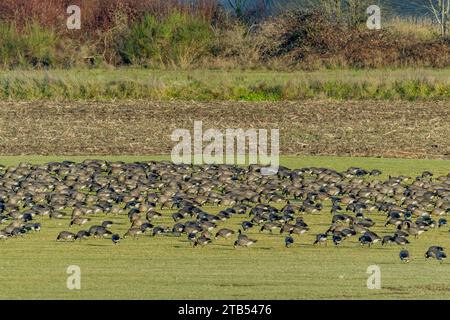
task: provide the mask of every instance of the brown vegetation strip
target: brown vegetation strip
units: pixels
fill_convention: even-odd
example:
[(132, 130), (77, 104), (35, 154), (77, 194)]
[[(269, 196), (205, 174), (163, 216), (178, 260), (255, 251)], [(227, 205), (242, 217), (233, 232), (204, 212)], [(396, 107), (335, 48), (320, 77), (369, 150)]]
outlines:
[(131, 102), (71, 102), (67, 103), (47, 102), (0, 103), (0, 155), (112, 155), (125, 154), (130, 155), (169, 154), (174, 144), (170, 139), (170, 133), (177, 128), (192, 129), (194, 120), (203, 120), (203, 128), (280, 128), (282, 154), (361, 156), (402, 157), (413, 158), (450, 158), (450, 108), (447, 102), (343, 102), (315, 101), (268, 103), (220, 102), (208, 103), (186, 102), (157, 102), (135, 101)]

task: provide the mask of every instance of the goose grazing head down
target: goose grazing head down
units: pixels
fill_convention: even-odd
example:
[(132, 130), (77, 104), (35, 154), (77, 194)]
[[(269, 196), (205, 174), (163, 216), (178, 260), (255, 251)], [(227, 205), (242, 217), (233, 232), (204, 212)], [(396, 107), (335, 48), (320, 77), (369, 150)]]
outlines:
[(111, 238), (111, 239), (114, 244), (118, 244), (120, 240), (120, 236), (117, 234), (113, 234)]
[(72, 233), (67, 231), (63, 231), (59, 233), (56, 240), (59, 241), (74, 241), (75, 239), (75, 234)]
[(294, 244), (294, 240), (291, 236), (287, 236), (286, 238), (285, 236), (285, 247), (288, 248), (292, 245)]
[(251, 239), (246, 235), (239, 232), (238, 239), (233, 243), (234, 248), (239, 247), (245, 247), (247, 248), (253, 245), (258, 241), (254, 239)]
[(325, 243), (325, 245), (327, 245), (327, 241), (328, 237), (327, 234), (323, 233), (321, 233), (316, 235), (316, 239), (313, 244), (314, 245), (318, 244)]
[(194, 247), (201, 246), (203, 247), (204, 246), (212, 242), (213, 241), (209, 238), (202, 235), (194, 241), (193, 245)]
[(445, 260), (447, 256), (446, 255), (444, 251), (444, 248), (440, 246), (431, 246), (425, 253), (424, 255), (426, 259), (433, 258), (437, 260), (441, 263)]
[(235, 232), (233, 230), (225, 228), (223, 228), (218, 231), (215, 236), (215, 239), (219, 239), (217, 238), (222, 237), (226, 239), (227, 239), (232, 236)]
[(75, 240), (79, 239), (81, 241), (82, 239), (86, 239), (92, 235), (89, 232), (84, 230), (80, 230), (80, 232), (79, 230), (75, 236)]
[(404, 262), (408, 263), (410, 260), (410, 255), (408, 251), (406, 250), (401, 250), (399, 254), (400, 259), (403, 263)]

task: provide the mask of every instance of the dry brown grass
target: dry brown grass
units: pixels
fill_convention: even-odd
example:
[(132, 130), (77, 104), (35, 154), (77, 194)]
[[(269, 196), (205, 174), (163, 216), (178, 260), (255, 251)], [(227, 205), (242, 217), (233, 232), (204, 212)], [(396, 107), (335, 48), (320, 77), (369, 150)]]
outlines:
[(439, 30), (438, 26), (432, 19), (428, 18), (398, 17), (388, 20), (383, 26), (389, 30), (392, 30), (395, 34), (401, 37), (405, 36), (408, 38), (413, 38), (421, 40), (431, 40), (436, 38), (439, 34)]
[(450, 112), (447, 102), (345, 102), (314, 101), (273, 103), (216, 102), (212, 103), (176, 102), (154, 102), (137, 101), (114, 103), (64, 103), (48, 102), (0, 103), (0, 153), (4, 155), (16, 155), (25, 154), (46, 155), (57, 154), (62, 155), (169, 154), (174, 144), (170, 139), (170, 134), (174, 128), (192, 129), (194, 120), (203, 120), (203, 128), (279, 128), (281, 136), (281, 154), (368, 156), (419, 158), (450, 158), (450, 147), (447, 140), (450, 135)]

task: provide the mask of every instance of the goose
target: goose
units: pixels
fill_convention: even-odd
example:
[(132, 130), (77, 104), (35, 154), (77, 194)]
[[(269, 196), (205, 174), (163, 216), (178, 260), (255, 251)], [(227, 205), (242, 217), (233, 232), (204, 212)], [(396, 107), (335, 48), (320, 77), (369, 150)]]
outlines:
[[(285, 222), (284, 217), (275, 213), (269, 213), (269, 221), (272, 222), (278, 222), (282, 223)], [(289, 217), (288, 220), (290, 219)]]
[(235, 241), (233, 245), (234, 247), (235, 248), (239, 246), (242, 247), (249, 247), (257, 242), (257, 240), (251, 239), (245, 236), (246, 237), (240, 237)]
[(410, 262), (410, 255), (408, 251), (406, 250), (401, 250), (399, 256), (401, 261), (406, 263)]
[(251, 223), (259, 225), (265, 222), (267, 219), (266, 220), (263, 216), (259, 215), (255, 215), (251, 220)]
[(331, 210), (331, 214), (336, 215), (341, 213), (339, 213), (342, 209), (342, 207), (341, 206), (337, 204), (333, 204)]
[(167, 228), (163, 226), (156, 226), (158, 227), (154, 227), (152, 232), (152, 236), (155, 236), (161, 234), (165, 234), (170, 232), (170, 229)]
[(320, 212), (322, 208), (321, 204), (317, 203), (319, 204), (311, 205), (303, 205), (302, 208), (302, 212), (310, 214), (314, 214)]
[(126, 238), (132, 236), (134, 239), (138, 239), (138, 237), (141, 233), (142, 235), (142, 230), (139, 228), (135, 227), (131, 227), (123, 236), (123, 238)]
[(182, 214), (177, 212), (178, 213), (173, 213), (172, 215), (172, 219), (176, 222), (185, 218)]
[(388, 244), (394, 242), (396, 238), (395, 236), (394, 236), (387, 235), (382, 238), (382, 245)]
[(75, 239), (75, 234), (72, 233), (67, 231), (63, 231), (59, 233), (56, 240), (58, 241), (62, 240), (67, 241), (74, 241)]
[(32, 231), (39, 232), (41, 229), (41, 224), (39, 223), (27, 223), (29, 224), (25, 224), (24, 227), (27, 231)]
[(426, 229), (422, 229), (415, 227), (409, 227), (407, 230), (408, 233), (416, 238), (418, 238), (422, 233), (426, 231)]
[(438, 207), (434, 208), (432, 212), (430, 213), (433, 215), (437, 216), (441, 216), (447, 213), (447, 211), (446, 210), (442, 208), (436, 208)]
[(117, 234), (113, 234), (111, 238), (112, 241), (115, 245), (119, 243), (120, 239), (120, 236)]
[(184, 224), (180, 223), (176, 223), (172, 228), (172, 233), (179, 234), (183, 232), (184, 232), (184, 228), (185, 228)]
[(280, 225), (276, 223), (270, 222), (265, 223), (261, 228), (260, 231), (261, 232), (265, 230), (269, 230), (269, 231), (271, 234), (273, 230), (277, 228), (280, 228)]
[(119, 215), (124, 213), (124, 209), (117, 205), (114, 205), (111, 207), (110, 214), (116, 215)]
[(59, 211), (52, 211), (51, 213), (50, 211), (49, 217), (53, 219), (61, 219), (65, 217), (65, 214), (63, 212)]
[(241, 224), (242, 227), (244, 231), (245, 231), (253, 227), (254, 226), (251, 222), (247, 221), (243, 221)]
[(146, 216), (147, 220), (151, 221), (154, 218), (158, 218), (162, 216), (162, 214), (153, 210), (152, 208), (151, 210), (146, 213)]
[(308, 227), (308, 226), (304, 221), (303, 217), (297, 217), (296, 220), (295, 225), (297, 226), (304, 227)]
[(235, 211), (235, 213), (239, 214), (243, 215), (241, 214), (246, 214), (249, 208), (245, 205), (241, 204), (237, 205), (236, 204), (233, 208)]
[(340, 222), (344, 222), (347, 223), (353, 220), (354, 219), (350, 216), (345, 214), (335, 214), (332, 219), (332, 223)]
[(429, 171), (424, 171), (421, 176), (423, 178), (428, 178), (433, 176), (433, 173)]
[(281, 215), (278, 221), (281, 223), (286, 223), (290, 222), (294, 220), (294, 216), (290, 214), (284, 214), (282, 215)]
[(342, 222), (344, 223), (352, 221), (353, 219), (352, 217), (346, 214), (334, 214), (331, 222), (334, 223), (338, 222)]
[(428, 227), (433, 228), (436, 226), (436, 222), (430, 217), (421, 217), (416, 220), (416, 226), (421, 229), (424, 229)]
[(131, 227), (135, 227), (139, 228), (144, 224), (149, 222), (149, 220), (145, 220), (145, 219), (138, 218), (138, 219), (133, 220), (131, 224)]
[(288, 223), (284, 224), (280, 229), (280, 234), (282, 234), (284, 232), (290, 233), (293, 229), (295, 226)]
[(203, 230), (200, 234), (200, 237), (202, 237), (202, 236), (207, 238), (212, 239), (212, 235), (211, 232), (210, 232), (206, 230), (204, 232)]
[(344, 225), (338, 222), (334, 222), (336, 223), (332, 223), (330, 227), (329, 227), (325, 233), (335, 232), (339, 232), (347, 227)]
[(364, 227), (369, 228), (373, 227), (375, 224), (375, 222), (369, 218), (362, 218), (364, 219), (359, 219), (354, 222)]
[(145, 222), (141, 224), (139, 228), (141, 229), (142, 233), (145, 233), (150, 230), (155, 226), (149, 222)]
[(196, 240), (196, 234), (194, 233), (189, 233), (187, 236), (189, 241), (193, 243), (194, 244)]
[(286, 238), (285, 236), (285, 247), (288, 248), (293, 244), (294, 244), (294, 240), (291, 236), (287, 236)]
[(405, 237), (395, 236), (394, 240), (397, 245), (403, 246), (410, 243)]
[(388, 222), (390, 219), (394, 219), (393, 221), (391, 221), (395, 223), (396, 221), (395, 219), (400, 220), (401, 220), (401, 216), (402, 216), (401, 212), (395, 211), (396, 210), (392, 210), (388, 212)]
[(186, 222), (184, 229), (184, 231), (186, 234), (193, 233), (201, 232), (202, 230), (202, 228), (200, 226), (196, 225), (190, 225), (187, 223)]
[(200, 227), (204, 230), (212, 231), (213, 229), (217, 227), (217, 225), (215, 223), (207, 221), (201, 221), (200, 223)]
[(69, 227), (72, 227), (74, 225), (80, 225), (80, 226), (85, 224), (90, 221), (90, 219), (85, 217), (74, 217), (71, 221), (69, 225)]
[(353, 236), (356, 235), (356, 231), (353, 230), (348, 228), (345, 228), (340, 231), (339, 235), (344, 238), (348, 238)]
[(28, 222), (32, 220), (33, 220), (33, 215), (30, 213), (23, 213), (21, 217), (21, 218), (24, 222)]
[(199, 220), (208, 222), (213, 223), (222, 221), (223, 220), (219, 217), (218, 216), (205, 213), (199, 213), (198, 216)]
[(22, 227), (18, 227), (14, 228), (13, 229), (10, 233), (11, 236), (21, 236), (27, 232), (27, 230), (25, 228), (21, 226)]
[(89, 229), (89, 233), (91, 233), (94, 237), (95, 238), (99, 237), (102, 238), (106, 237), (113, 234), (112, 233), (112, 232), (101, 226), (99, 226), (90, 230), (92, 229)]
[(296, 226), (295, 226), (290, 230), (289, 234), (294, 234), (301, 235), (307, 232), (309, 229), (308, 227)]
[(408, 211), (404, 213), (403, 216), (405, 220), (410, 220), (412, 217), (412, 213)]
[(332, 240), (334, 245), (336, 246), (340, 244), (342, 242), (343, 238), (339, 235), (333, 235)]
[(85, 239), (91, 236), (92, 235), (88, 232), (84, 230), (80, 230), (80, 232), (79, 230), (75, 236), (75, 240), (79, 239), (81, 241), (83, 239)]
[(109, 228), (112, 227), (113, 223), (114, 222), (110, 221), (106, 220), (108, 221), (103, 221), (101, 225), (102, 226), (105, 228)]
[(204, 246), (210, 243), (211, 243), (211, 239), (204, 236), (199, 236), (201, 237), (197, 238), (193, 244), (193, 247), (195, 247), (199, 245)]
[(441, 262), (441, 264), (446, 257), (446, 255), (443, 250), (444, 250), (444, 248), (440, 246), (431, 246), (425, 253), (425, 257), (426, 259), (433, 258)]
[(404, 220), (403, 220), (399, 218), (390, 217), (386, 222), (384, 225), (385, 227), (389, 225), (393, 225), (396, 226), (401, 225)]
[(225, 221), (231, 217), (231, 213), (230, 215), (229, 213), (225, 211), (222, 211), (218, 213), (217, 216), (218, 217), (219, 217), (221, 221)]
[(357, 233), (363, 234), (364, 233), (368, 231), (368, 229), (356, 223), (352, 223), (350, 226), (352, 230), (353, 230)]
[(401, 237), (407, 237), (410, 235), (406, 232), (401, 230), (397, 230), (394, 234), (394, 236)]
[(324, 244), (327, 245), (327, 235), (323, 233), (316, 235), (316, 239), (313, 244), (314, 245), (322, 243), (326, 243)]
[(138, 209), (134, 208), (129, 211), (128, 216), (130, 222), (134, 222), (133, 221), (141, 218), (141, 215)]
[(226, 228), (225, 228), (218, 230), (218, 231), (215, 236), (215, 239), (218, 239), (220, 237), (226, 238), (227, 239), (235, 233), (234, 231)]
[(369, 246), (381, 240), (381, 239), (378, 235), (371, 231), (366, 231), (359, 239), (361, 245), (368, 244)]
[(377, 169), (374, 169), (370, 171), (369, 174), (369, 175), (374, 176), (378, 176), (382, 174), (382, 171)]

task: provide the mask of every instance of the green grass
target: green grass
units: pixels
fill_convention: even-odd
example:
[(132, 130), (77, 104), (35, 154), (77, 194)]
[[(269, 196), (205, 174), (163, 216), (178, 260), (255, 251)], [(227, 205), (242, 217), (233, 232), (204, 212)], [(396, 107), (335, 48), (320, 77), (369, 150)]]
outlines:
[[(219, 240), (204, 248), (192, 248), (184, 237), (161, 236), (156, 238), (145, 236), (138, 240), (126, 239), (116, 247), (108, 240), (89, 240), (78, 243), (58, 243), (54, 240), (59, 231), (67, 229), (69, 218), (58, 220), (42, 219), (43, 229), (39, 234), (28, 234), (21, 239), (10, 239), (0, 242), (0, 298), (31, 298), (82, 299), (86, 298), (131, 299), (297, 299), (369, 299), (450, 298), (450, 263), (439, 264), (435, 261), (425, 261), (423, 254), (428, 246), (436, 243), (450, 249), (448, 229), (428, 231), (407, 247), (414, 258), (410, 264), (401, 264), (398, 258), (400, 248), (394, 245), (383, 247), (376, 245), (371, 248), (361, 248), (354, 238), (338, 247), (312, 247), (313, 235), (326, 229), (330, 221), (329, 211), (325, 209), (322, 214), (304, 216), (311, 229), (309, 233), (300, 237), (292, 248), (286, 250), (283, 245), (283, 236), (276, 234), (262, 234), (255, 230), (247, 234), (260, 241), (251, 249), (233, 249), (231, 240)], [(403, 174), (414, 176), (426, 169), (438, 174), (447, 174), (450, 168), (450, 161), (358, 158), (306, 157), (283, 157), (281, 163), (291, 167), (324, 166), (342, 170), (354, 165), (382, 169), (385, 176)], [(375, 263), (382, 269), (382, 290), (370, 290), (366, 288), (367, 267)], [(67, 290), (66, 285), (66, 270), (69, 265), (78, 265), (81, 269), (81, 290)], [(56, 157), (0, 157), (0, 164), (11, 165), (24, 161), (35, 163), (67, 159)], [(107, 217), (117, 222), (111, 230), (122, 234), (129, 224), (124, 217)], [(103, 159), (131, 161), (168, 158), (164, 156), (153, 157), (141, 156), (137, 157), (111, 156)], [(386, 229), (381, 226), (385, 219), (384, 215), (369, 214), (378, 224), (372, 229), (382, 235), (386, 234)], [(237, 229), (242, 217), (234, 217), (221, 225)], [(159, 224), (174, 224), (169, 217), (169, 210), (165, 210)], [(94, 216), (92, 223), (103, 221), (103, 216)], [(216, 212), (221, 208), (205, 207), (207, 212)], [(69, 157), (79, 162), (83, 157)]]
[(0, 98), (12, 100), (38, 100), (42, 99), (63, 100), (100, 100), (123, 99), (180, 100), (209, 101), (216, 100), (253, 101), (274, 101), (312, 99), (360, 100), (365, 99), (388, 100), (433, 100), (450, 98), (450, 69), (435, 70), (429, 69), (334, 70), (285, 72), (265, 71), (256, 71), (192, 70), (188, 71), (172, 70), (155, 70), (140, 68), (121, 68), (116, 70), (102, 69), (78, 69), (43, 71), (8, 71), (0, 73)]

